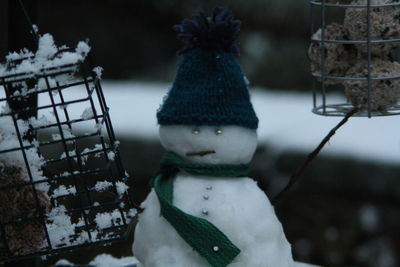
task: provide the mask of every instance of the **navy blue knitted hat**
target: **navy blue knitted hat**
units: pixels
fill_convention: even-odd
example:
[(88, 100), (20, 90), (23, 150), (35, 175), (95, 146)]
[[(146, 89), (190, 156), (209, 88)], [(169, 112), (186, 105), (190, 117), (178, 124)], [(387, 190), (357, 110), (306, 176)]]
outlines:
[(235, 56), (239, 52), (234, 40), (240, 28), (240, 21), (233, 19), (231, 12), (224, 8), (218, 7), (213, 10), (213, 16), (209, 19), (202, 13), (196, 14), (193, 21), (186, 19), (179, 25), (174, 26), (174, 30), (178, 31), (178, 38), (187, 45), (177, 52), (184, 55), (179, 67), (172, 87), (157, 114), (159, 125), (209, 125), (214, 126), (237, 125), (253, 129), (258, 128), (258, 119), (252, 106), (246, 82), (243, 74)]

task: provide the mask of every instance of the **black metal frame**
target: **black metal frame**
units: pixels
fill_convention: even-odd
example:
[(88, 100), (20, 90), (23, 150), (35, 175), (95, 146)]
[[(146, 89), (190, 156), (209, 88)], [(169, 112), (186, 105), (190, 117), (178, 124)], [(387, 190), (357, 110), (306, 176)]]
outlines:
[[(42, 69), (38, 72), (32, 73), (20, 73), (0, 77), (0, 94), (3, 89), (6, 97), (0, 97), (0, 106), (21, 97), (10, 94), (14, 89), (16, 82), (33, 81), (37, 84), (40, 78), (45, 80), (46, 88), (29, 91), (25, 96), (44, 95), (49, 96), (51, 104), (41, 105), (11, 111), (7, 113), (0, 113), (0, 117), (7, 116), (12, 118), (19, 146), (5, 150), (0, 150), (0, 154), (16, 151), (21, 152), (29, 178), (28, 182), (15, 185), (0, 187), (0, 193), (12, 189), (28, 186), (32, 188), (37, 207), (41, 207), (36, 186), (42, 183), (50, 184), (53, 191), (55, 186), (72, 184), (76, 188), (76, 193), (53, 197), (48, 193), (52, 208), (63, 204), (67, 209), (67, 213), (77, 218), (83, 219), (85, 225), (75, 229), (82, 235), (87, 234), (88, 240), (83, 243), (56, 247), (52, 243), (46, 223), (49, 217), (41, 211), (33, 218), (21, 218), (8, 222), (0, 222), (1, 240), (8, 250), (6, 257), (0, 258), (0, 262), (12, 261), (42, 255), (52, 254), (64, 250), (69, 250), (94, 244), (104, 244), (124, 238), (129, 221), (128, 211), (133, 207), (127, 191), (122, 196), (118, 195), (116, 183), (127, 179), (127, 175), (121, 161), (118, 148), (109, 114), (109, 109), (106, 104), (99, 78), (87, 62), (77, 62), (79, 63)], [(42, 223), (46, 238), (44, 247), (40, 251), (27, 255), (12, 255), (9, 249), (5, 226), (11, 224), (28, 222), (33, 220), (38, 220)], [(19, 114), (33, 110), (38, 112), (47, 110), (53, 112), (56, 121), (49, 124), (36, 127), (30, 126), (33, 135), (38, 137), (38, 142), (26, 145), (24, 134), (19, 127), (17, 122)], [(43, 168), (46, 179), (38, 180), (33, 177), (26, 150), (36, 146), (38, 151), (46, 159)], [(121, 222), (108, 228), (99, 230), (93, 218), (99, 211), (106, 211), (119, 210)], [(71, 118), (68, 105), (73, 105), (78, 103), (87, 103), (91, 109), (93, 116), (89, 118)], [(62, 74), (68, 74), (75, 75), (75, 79), (65, 84), (57, 82), (55, 86), (50, 83), (50, 79)], [(65, 94), (71, 87), (79, 87), (84, 97), (71, 100), (65, 100)], [(105, 180), (111, 182), (112, 186), (105, 192), (98, 192), (92, 187), (95, 182)], [(101, 126), (88, 134), (80, 132), (78, 124), (83, 122)], [(100, 143), (97, 149), (82, 153), (83, 148), (87, 147), (88, 142)], [(51, 159), (46, 158), (46, 154), (54, 154), (56, 150), (63, 152), (65, 156)], [(62, 138), (55, 140), (49, 140), (46, 136), (55, 131)], [(85, 158), (97, 156), (95, 162), (85, 165)], [(75, 134), (71, 136), (64, 136), (64, 127)], [(105, 234), (96, 237), (92, 236), (96, 231)], [(111, 151), (115, 156), (113, 160), (107, 156)], [(107, 199), (99, 204), (97, 199)], [(71, 149), (76, 152), (71, 154)]]
[[(371, 110), (371, 104), (370, 97), (372, 89), (372, 81), (377, 80), (390, 80), (399, 79), (400, 76), (384, 77), (371, 77), (371, 67), (372, 59), (371, 44), (388, 43), (400, 43), (400, 38), (396, 38), (388, 40), (375, 40), (371, 39), (371, 12), (372, 8), (381, 7), (387, 7), (400, 6), (400, 2), (383, 4), (371, 4), (371, 0), (366, 0), (366, 4), (362, 5), (344, 3), (339, 1), (335, 2), (330, 2), (326, 0), (310, 0), (311, 20), (311, 35), (319, 28), (314, 26), (317, 23), (316, 16), (317, 11), (321, 18), (319, 22), (321, 31), (321, 39), (315, 39), (311, 38), (312, 42), (320, 43), (321, 50), (320, 53), (321, 57), (320, 66), (321, 66), (320, 73), (312, 73), (313, 78), (313, 113), (326, 116), (344, 116), (355, 107), (348, 101), (344, 103), (332, 104), (327, 104), (327, 88), (326, 80), (332, 80), (347, 81), (352, 80), (367, 81), (368, 91), (368, 96), (367, 109), (358, 112), (352, 116), (364, 117), (381, 116), (400, 115), (400, 105), (398, 104), (383, 112)], [(368, 73), (367, 77), (344, 77), (330, 76), (325, 73), (325, 43), (346, 44), (365, 44), (367, 47), (367, 64)], [(325, 39), (326, 20), (327, 10), (335, 8), (339, 9), (356, 8), (367, 8), (367, 40), (329, 40)], [(320, 80), (320, 87), (318, 84)]]

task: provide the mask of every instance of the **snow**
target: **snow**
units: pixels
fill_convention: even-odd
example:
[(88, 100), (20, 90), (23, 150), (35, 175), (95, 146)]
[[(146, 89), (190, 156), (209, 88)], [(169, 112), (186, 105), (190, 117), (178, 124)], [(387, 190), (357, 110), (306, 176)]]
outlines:
[(7, 55), (6, 56), (6, 61), (11, 61), (16, 60), (27, 57), (33, 57), (34, 55), (33, 53), (25, 48), (18, 53), (16, 52), (11, 52)]
[[(75, 135), (71, 133), (71, 130), (65, 127), (66, 128), (62, 129), (62, 134), (63, 132), (64, 139), (69, 139), (75, 137)], [(59, 133), (55, 134), (52, 134), (52, 138), (55, 142), (56, 141), (62, 140), (61, 134), (57, 134)]]
[[(173, 151), (186, 160), (193, 163), (224, 164), (245, 164), (249, 163), (256, 149), (257, 143), (257, 135), (254, 130), (236, 126), (224, 126), (217, 128), (223, 131), (219, 136), (215, 134), (215, 127), (209, 126), (194, 127), (192, 126), (161, 126), (159, 131), (161, 143), (167, 151)], [(196, 156), (188, 156), (188, 153), (197, 153), (203, 151), (211, 151), (215, 152), (202, 157)], [(193, 135), (193, 128), (199, 133)]]
[(90, 149), (91, 148), (85, 148), (82, 152), (82, 154), (87, 154), (95, 152), (99, 152), (94, 154), (95, 157), (100, 157), (102, 155), (103, 151), (103, 146), (100, 144), (96, 144), (95, 143), (94, 148)]
[[(291, 149), (307, 152), (311, 151), (327, 133), (342, 118), (317, 116), (311, 113), (311, 93), (279, 92), (257, 89), (251, 91), (253, 104), (260, 120), (260, 126), (258, 130), (259, 143), (271, 145), (273, 149), (280, 151)], [(158, 141), (158, 127), (155, 114), (168, 88), (168, 84), (159, 83), (123, 82), (116, 82), (104, 81), (103, 87), (113, 123), (117, 136), (144, 138)], [(351, 156), (355, 158), (394, 163), (400, 163), (400, 126), (397, 122), (398, 118), (394, 116), (391, 117), (363, 118), (352, 118), (332, 139), (329, 145), (323, 149), (323, 153), (333, 155)], [(50, 236), (57, 244), (84, 242), (88, 239), (82, 235), (79, 240), (70, 240), (69, 235), (74, 234), (73, 229), (79, 223), (72, 223), (62, 206), (51, 211)], [(33, 121), (39, 126), (54, 123), (54, 117), (47, 111), (42, 110), (39, 115), (39, 120)], [(360, 220), (365, 230), (374, 225), (371, 212), (360, 212)], [(65, 90), (65, 98), (81, 98), (86, 89), (79, 87)], [(83, 111), (87, 106), (87, 102), (80, 105), (72, 105), (67, 107), (72, 117), (79, 118)], [(105, 226), (104, 218), (109, 219), (108, 224), (115, 218), (111, 212), (98, 219), (98, 225)], [(39, 105), (50, 104), (49, 99), (39, 95)], [(0, 136), (0, 144), (18, 145), (15, 141), (1, 142), (6, 137)], [(207, 207), (210, 215), (219, 213), (211, 207)], [(65, 129), (64, 134), (73, 137), (72, 133)], [(35, 164), (40, 164), (40, 158), (35, 158)], [(254, 203), (247, 203), (245, 207), (252, 207)], [(9, 122), (4, 122), (0, 126), (13, 124)], [(12, 132), (12, 127), (5, 131)], [(1, 117), (2, 121), (8, 117)], [(89, 128), (81, 128), (85, 131)], [(339, 98), (333, 95), (334, 99)], [(359, 255), (364, 255), (361, 251)]]
[(123, 196), (127, 191), (129, 189), (129, 185), (128, 187), (124, 182), (117, 181), (119, 182), (116, 182), (116, 189), (119, 196)]
[(99, 228), (99, 229), (103, 229), (108, 228), (114, 225), (120, 225), (122, 222), (121, 213), (119, 210), (115, 210), (111, 212), (99, 213), (96, 214), (95, 221)]
[[(327, 117), (316, 115), (311, 112), (312, 104), (311, 93), (287, 92), (264, 90), (257, 88), (251, 91), (253, 104), (260, 121), (258, 132), (259, 144), (267, 144), (277, 151), (291, 150), (309, 152), (313, 150), (323, 138), (341, 119), (340, 117)], [(125, 137), (158, 140), (158, 127), (155, 114), (168, 88), (168, 84), (160, 83), (147, 83), (131, 81), (127, 82), (119, 82), (103, 81), (103, 88), (107, 103), (110, 108), (110, 114), (116, 135), (120, 137)], [(337, 155), (366, 160), (396, 164), (400, 163), (400, 127), (397, 116), (367, 118), (357, 117), (352, 118), (334, 135), (329, 143), (324, 148), (321, 153), (327, 155)], [(82, 87), (75, 87), (64, 91), (65, 99), (79, 99), (86, 90)], [(79, 103), (68, 107), (71, 118), (78, 118), (87, 107), (87, 103)], [(49, 110), (40, 110), (38, 123), (46, 124), (55, 122), (54, 116), (50, 114)], [(50, 104), (49, 98), (40, 94), (39, 105), (46, 105)], [(72, 137), (71, 133), (66, 129), (64, 133), (68, 136)], [(82, 131), (94, 131), (89, 126)], [(55, 140), (59, 139), (60, 135), (55, 135)], [(43, 119), (42, 115), (46, 115), (47, 121)], [(333, 96), (335, 101), (339, 96)]]
[(65, 185), (61, 185), (55, 189), (54, 190), (52, 196), (54, 198), (61, 196), (73, 194), (77, 194), (75, 193), (77, 192), (75, 186), (66, 187)]
[[(37, 74), (41, 74), (44, 69), (55, 67), (55, 71), (67, 64), (75, 64), (83, 61), (91, 49), (85, 42), (79, 42), (75, 50), (61, 51), (64, 47), (56, 47), (53, 37), (49, 34), (40, 35), (38, 51), (34, 53), (25, 50), (11, 53), (6, 57), (7, 61), (5, 65), (0, 65), (0, 76), (19, 74), (18, 79), (31, 77)], [(47, 215), (46, 224), (52, 248), (63, 246), (67, 246), (85, 243), (89, 241), (89, 232), (77, 230), (85, 224), (82, 217), (72, 219), (66, 208), (55, 201), (53, 206)], [(21, 167), (23, 180), (30, 181), (28, 174), (12, 119), (9, 115), (10, 109), (6, 104), (4, 90), (0, 90), (1, 108), (0, 115), (0, 151), (15, 150), (0, 154), (0, 166), (12, 166)], [(12, 95), (22, 97), (30, 93), (56, 86), (71, 82), (74, 78), (72, 74), (65, 74), (59, 75), (55, 74), (52, 78), (40, 78), (35, 87), (31, 88), (24, 82), (14, 81), (12, 77), (4, 78), (20, 88)], [(43, 176), (41, 168), (45, 161), (38, 153), (39, 142), (34, 140), (31, 145), (28, 141), (22, 141), (24, 146), (34, 146), (24, 150), (28, 160), (28, 165), (34, 181), (46, 181), (47, 178)], [(46, 182), (35, 184), (36, 188), (54, 198), (67, 195), (73, 195), (77, 193), (77, 189), (73, 186), (60, 185), (50, 190), (50, 185)], [(38, 119), (33, 118), (29, 119), (29, 123), (36, 129), (56, 122), (53, 110), (49, 108), (39, 114)], [(52, 134), (51, 138), (55, 141), (61, 140), (61, 134), (66, 139), (76, 137), (67, 126), (63, 124), (61, 133)], [(117, 209), (108, 213), (100, 214), (104, 217), (108, 216), (110, 223), (115, 224), (122, 224), (121, 213)], [(94, 157), (98, 157), (103, 154), (102, 145), (97, 144), (93, 149), (87, 148), (82, 152), (94, 152)], [(88, 120), (94, 117), (92, 106), (81, 112), (83, 119)], [(77, 151), (71, 150), (62, 152), (59, 159), (65, 159), (67, 154), (77, 160)], [(19, 132), (23, 135), (28, 129), (27, 122), (17, 121)], [(48, 104), (51, 104), (51, 99), (47, 92), (39, 94), (39, 102), (45, 98)], [(123, 194), (127, 188), (120, 181), (117, 185), (117, 192)], [(80, 87), (79, 99), (87, 99), (87, 93), (85, 88)], [(110, 160), (114, 160), (115, 156), (114, 152), (108, 151), (106, 155)], [(59, 105), (57, 109), (66, 110), (71, 109), (70, 105)], [(100, 79), (102, 68), (98, 67), (93, 70)], [(104, 128), (101, 122), (93, 126), (93, 130)], [(95, 238), (100, 239), (99, 230), (91, 232)], [(56, 102), (59, 103), (58, 94), (55, 90), (52, 94)], [(125, 216), (129, 220), (134, 212), (130, 210)], [(70, 101), (78, 98), (71, 99), (67, 89), (65, 99)], [(66, 119), (63, 111), (59, 113), (61, 121)], [(90, 155), (82, 155), (83, 165)], [(12, 60), (22, 60), (17, 64), (10, 64)], [(62, 176), (72, 175), (68, 171), (59, 175)], [(111, 235), (114, 233), (107, 233), (106, 238)], [(73, 174), (79, 174), (79, 171), (74, 171)], [(72, 72), (76, 66), (71, 67)], [(88, 100), (83, 104), (88, 105)], [(79, 119), (78, 115), (73, 119)], [(67, 144), (72, 142), (67, 140)]]
[[(94, 188), (96, 191), (101, 192), (105, 191), (114, 185), (111, 182), (107, 181), (99, 181), (95, 184)], [(126, 191), (130, 188), (124, 182), (118, 181), (115, 184), (118, 195), (121, 196), (126, 193)]]
[(58, 265), (63, 266), (71, 266), (75, 265), (71, 262), (67, 260), (63, 259), (62, 259), (58, 261), (57, 261), (55, 265), (58, 266)]
[[(241, 251), (229, 266), (269, 266), (292, 267), (294, 263), (292, 258), (291, 247), (286, 238), (281, 224), (277, 218), (273, 207), (264, 193), (251, 178), (194, 176), (180, 171), (174, 178), (173, 197), (174, 205), (187, 214), (208, 220), (228, 237)], [(216, 128), (209, 126), (194, 127), (188, 126), (161, 126), (160, 131), (161, 143), (167, 151), (175, 152), (187, 161), (204, 164), (246, 164), (251, 160), (257, 145), (257, 136), (254, 130), (236, 126), (225, 126), (217, 127), (220, 131), (216, 135)], [(136, 227), (133, 248), (134, 255), (146, 266), (204, 267), (209, 265), (206, 260), (202, 257), (186, 243), (176, 231), (160, 214), (160, 204), (158, 198), (153, 189), (143, 204), (144, 210), (139, 217), (139, 221)], [(212, 244), (211, 251), (217, 254), (220, 248), (217, 244)], [(195, 154), (204, 151), (213, 151), (213, 153), (201, 154)]]
[[(267, 144), (277, 151), (294, 150), (306, 152), (311, 152), (325, 136), (341, 119), (340, 117), (327, 117), (316, 115), (311, 112), (312, 106), (311, 92), (307, 93), (274, 91), (256, 88), (251, 90), (252, 100), (255, 109), (260, 120), (258, 135), (260, 144)], [(146, 83), (134, 81), (120, 82), (103, 81), (103, 88), (107, 103), (110, 108), (110, 114), (117, 137), (132, 137), (145, 139), (158, 140), (158, 127), (155, 114), (160, 105), (169, 85), (162, 83)], [(359, 117), (351, 118), (333, 137), (327, 146), (323, 150), (321, 154), (346, 156), (356, 158), (396, 164), (400, 163), (400, 127), (397, 116), (367, 118)], [(81, 111), (86, 108), (85, 104), (68, 107), (72, 117), (80, 117)], [(81, 98), (84, 88), (73, 88), (64, 92), (70, 97)], [(49, 104), (49, 100), (45, 98), (39, 98), (40, 105)], [(337, 100), (339, 96), (334, 95), (332, 99)]]
[[(6, 56), (7, 64), (1, 65), (0, 63), (0, 76), (5, 76), (17, 74), (22, 74), (26, 73), (26, 77), (31, 77), (43, 71), (43, 69), (56, 68), (67, 65), (82, 62), (86, 57), (90, 51), (90, 48), (87, 43), (81, 41), (77, 45), (74, 51), (68, 51), (58, 52), (64, 47), (57, 47), (52, 36), (47, 33), (39, 37), (39, 43), (37, 52), (34, 54), (28, 50), (24, 49), (19, 52), (12, 52)], [(21, 62), (10, 68), (7, 65), (10, 61), (22, 59)], [(74, 69), (73, 65), (71, 68)], [(12, 79), (16, 78), (7, 78)]]
[(97, 267), (134, 267), (136, 263), (138, 266), (136, 267), (139, 267), (138, 261), (133, 257), (115, 258), (110, 255), (104, 254), (100, 254), (95, 257), (89, 264), (91, 264)]
[(114, 161), (115, 159), (115, 153), (112, 151), (111, 151), (107, 153), (107, 156), (109, 160)]
[[(87, 264), (92, 265), (98, 267), (140, 267), (142, 266), (138, 260), (134, 257), (128, 257), (116, 258), (111, 255), (107, 254), (99, 254), (91, 261)], [(57, 261), (55, 265), (59, 265), (74, 266), (74, 263), (64, 259), (60, 259), (62, 260)], [(296, 262), (294, 266), (295, 267), (316, 267), (318, 266), (301, 263)]]
[(311, 39), (314, 40), (321, 40), (322, 33), (322, 29), (321, 28), (319, 29), (313, 34)]
[(80, 54), (84, 57), (86, 57), (86, 55), (90, 52), (91, 48), (90, 47), (86, 42), (80, 41), (77, 46), (76, 48), (76, 52)]
[[(74, 161), (75, 160), (78, 160), (75, 158), (76, 154), (76, 151), (72, 150), (73, 151), (68, 151), (68, 156), (70, 157), (74, 157)], [(60, 159), (64, 159), (67, 158), (67, 153), (65, 152), (63, 152), (60, 157)]]
[(89, 120), (87, 119), (93, 118), (93, 116), (94, 116), (92, 107), (87, 107), (83, 112), (80, 117), (85, 120)]
[(48, 118), (44, 115), (42, 115), (39, 119), (33, 118), (35, 117), (30, 118), (29, 122), (33, 127), (38, 128), (43, 126), (50, 125), (51, 123), (51, 121), (47, 119)]
[(94, 189), (99, 192), (105, 191), (112, 186), (112, 183), (108, 181), (99, 181), (95, 184)]
[(297, 262), (295, 262), (294, 267), (318, 267), (318, 266), (305, 263)]
[[(291, 248), (284, 235), (282, 227), (275, 214), (274, 210), (266, 196), (258, 187), (255, 181), (249, 178), (235, 178), (195, 177), (179, 173), (174, 183), (174, 205), (178, 207), (185, 212), (208, 220), (224, 233), (242, 251), (230, 266), (269, 266), (292, 267), (292, 262)], [(146, 266), (208, 266), (205, 260), (198, 255), (176, 232), (173, 228), (160, 214), (159, 200), (153, 190), (144, 202), (144, 210), (141, 214), (135, 232), (135, 241), (133, 247), (134, 255)], [(201, 198), (205, 194), (210, 195), (208, 200)], [(207, 214), (202, 213), (203, 208), (208, 210)], [(206, 190), (211, 184), (213, 189)]]
[(39, 40), (39, 44), (37, 52), (36, 51), (36, 56), (47, 59), (51, 59), (57, 52), (58, 50), (54, 42), (53, 36), (47, 33), (42, 36), (41, 37)]
[(68, 246), (76, 244), (81, 244), (89, 240), (89, 238), (86, 232), (81, 233), (75, 237), (75, 231), (76, 227), (83, 225), (83, 221), (81, 220), (77, 223), (73, 223), (70, 217), (67, 213), (67, 209), (62, 205), (53, 208), (49, 213), (48, 218), (49, 221), (46, 225), (47, 229), (49, 233), (50, 241), (53, 247), (64, 246)]
[(93, 68), (93, 72), (95, 72), (97, 78), (100, 79), (102, 78), (102, 74), (104, 69), (102, 67), (98, 66)]
[[(99, 267), (140, 267), (139, 263), (135, 257), (128, 257), (116, 258), (111, 255), (107, 254), (98, 254), (93, 260), (88, 263), (88, 265)], [(75, 266), (74, 264), (67, 260), (63, 259), (58, 261), (57, 261), (56, 265), (68, 265)]]
[[(0, 162), (5, 165), (19, 167), (22, 171), (22, 178), (28, 182), (32, 178), (33, 181), (41, 181), (46, 179), (43, 175), (41, 168), (44, 163), (44, 159), (38, 155), (36, 147), (23, 149), (28, 161), (28, 166), (32, 177), (29, 176), (23, 155), (17, 135), (12, 118), (9, 116), (2, 116), (0, 119), (0, 151), (15, 150), (4, 153), (0, 153)], [(28, 123), (21, 121), (16, 121), (21, 135), (28, 131)], [(47, 193), (49, 186), (47, 183), (39, 183), (34, 186), (39, 190)], [(32, 145), (27, 141), (23, 139), (22, 144), (26, 147)]]
[[(389, 3), (395, 2), (391, 0), (370, 0), (370, 4), (373, 5), (377, 5)], [(366, 4), (368, 3), (368, 0), (363, 0), (365, 1), (361, 1), (361, 3)], [(358, 4), (360, 4), (359, 2)]]

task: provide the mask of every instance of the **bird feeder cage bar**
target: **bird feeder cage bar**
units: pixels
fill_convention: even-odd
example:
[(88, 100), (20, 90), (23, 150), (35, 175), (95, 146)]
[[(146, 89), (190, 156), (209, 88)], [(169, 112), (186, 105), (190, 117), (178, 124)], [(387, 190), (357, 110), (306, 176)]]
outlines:
[(367, 54), (368, 58), (367, 65), (368, 70), (367, 77), (367, 82), (368, 86), (367, 97), (368, 98), (367, 105), (367, 113), (369, 118), (371, 118), (371, 92), (372, 88), (371, 77), (371, 63), (372, 61), (371, 46), (371, 5), (370, 1), (372, 0), (367, 0)]
[[(400, 106), (397, 102), (384, 110), (378, 110), (374, 109), (372, 101), (373, 98), (374, 86), (378, 81), (382, 82), (400, 79), (400, 74), (379, 76), (373, 73), (373, 57), (372, 46), (382, 44), (400, 45), (400, 40), (399, 36), (388, 39), (383, 38), (379, 39), (373, 37), (371, 32), (373, 27), (372, 14), (374, 8), (400, 8), (400, 2), (371, 4), (372, 0), (365, 0), (364, 4), (357, 4), (353, 1), (337, 1), (321, 0), (317, 1), (313, 0), (310, 4), (311, 32), (313, 35), (311, 39), (312, 44), (319, 44), (319, 70), (312, 73), (313, 81), (313, 112), (319, 115), (330, 116), (344, 116), (355, 108), (349, 99), (344, 99), (339, 102), (332, 100), (331, 96), (328, 92), (332, 88), (328, 82), (343, 83), (350, 81), (360, 81), (360, 83), (366, 83), (366, 99), (365, 107), (353, 116), (368, 116), (366, 117), (396, 115), (400, 115)], [(326, 47), (329, 45), (350, 45), (366, 47), (366, 54), (364, 58), (366, 62), (366, 75), (358, 77), (347, 75), (333, 75), (326, 72), (327, 63), (326, 59), (327, 53)], [(351, 40), (353, 39), (343, 39), (327, 38), (327, 25), (332, 16), (328, 16), (329, 12), (335, 8), (344, 11), (351, 9), (366, 9), (366, 26), (367, 30), (365, 39)], [(320, 37), (315, 35), (317, 29), (320, 29)]]

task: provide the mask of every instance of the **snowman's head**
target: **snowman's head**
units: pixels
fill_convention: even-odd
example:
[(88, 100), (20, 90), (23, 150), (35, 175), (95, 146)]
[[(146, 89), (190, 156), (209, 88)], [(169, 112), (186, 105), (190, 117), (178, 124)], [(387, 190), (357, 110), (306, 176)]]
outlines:
[(251, 129), (244, 127), (232, 125), (219, 127), (213, 126), (198, 126), (176, 125), (161, 125), (159, 129), (160, 140), (164, 148), (168, 151), (176, 153), (188, 162), (207, 164), (245, 164), (249, 163), (254, 153), (257, 146), (257, 133), (255, 129)]
[[(235, 56), (239, 50), (235, 42), (241, 23), (233, 18), (232, 14), (226, 9), (216, 8), (210, 18), (210, 23), (204, 23), (204, 16), (195, 16), (195, 20), (190, 23), (183, 23), (174, 27), (178, 34), (178, 38), (185, 42), (185, 47), (178, 53), (183, 56), (179, 66), (174, 81), (157, 113), (157, 120), (160, 126), (160, 136), (162, 145), (169, 151), (174, 152), (187, 161), (195, 163), (216, 164), (247, 164), (251, 159), (257, 146), (257, 135), (258, 119), (250, 100), (249, 85)], [(202, 36), (201, 40), (197, 37)]]

